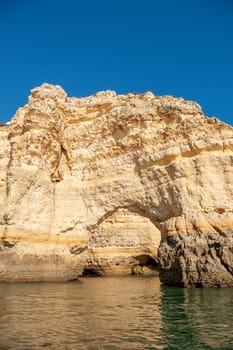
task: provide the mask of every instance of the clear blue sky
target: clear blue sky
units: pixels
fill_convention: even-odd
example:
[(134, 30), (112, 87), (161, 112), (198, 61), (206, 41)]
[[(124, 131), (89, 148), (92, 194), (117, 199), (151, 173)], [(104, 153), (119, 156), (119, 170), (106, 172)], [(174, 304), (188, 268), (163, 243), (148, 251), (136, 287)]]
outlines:
[(233, 125), (233, 0), (73, 0), (0, 0), (0, 121), (5, 122), (13, 116), (17, 108), (25, 104), (32, 88), (44, 82), (61, 85), (70, 96), (87, 96), (100, 90), (111, 89), (119, 93), (152, 91), (157, 95), (167, 94), (197, 101), (202, 107), (206, 115), (215, 116)]

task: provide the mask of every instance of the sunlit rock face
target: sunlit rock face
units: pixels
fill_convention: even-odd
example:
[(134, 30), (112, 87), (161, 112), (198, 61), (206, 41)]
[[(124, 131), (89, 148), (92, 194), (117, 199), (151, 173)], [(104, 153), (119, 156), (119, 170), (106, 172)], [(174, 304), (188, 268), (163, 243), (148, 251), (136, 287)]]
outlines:
[(233, 128), (214, 118), (208, 118), (204, 116), (199, 105), (193, 102), (166, 96), (158, 97), (151, 93), (119, 95), (112, 91), (105, 91), (86, 98), (69, 98), (61, 87), (45, 84), (33, 90), (27, 105), (19, 109), (10, 123), (0, 127), (0, 277), (0, 281), (27, 280), (73, 280), (83, 275), (142, 274), (154, 273), (160, 270), (161, 281), (166, 284), (195, 287), (210, 286), (233, 286), (233, 210), (232, 206), (233, 192), (232, 170), (233, 160)]

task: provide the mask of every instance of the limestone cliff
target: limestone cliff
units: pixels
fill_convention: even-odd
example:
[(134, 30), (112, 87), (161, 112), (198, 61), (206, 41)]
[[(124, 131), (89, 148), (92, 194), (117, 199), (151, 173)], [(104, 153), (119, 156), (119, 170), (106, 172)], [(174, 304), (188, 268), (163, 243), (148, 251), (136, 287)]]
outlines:
[(151, 93), (119, 95), (112, 91), (101, 92), (86, 98), (68, 98), (61, 87), (45, 84), (33, 90), (27, 105), (19, 109), (10, 123), (0, 127), (0, 281), (27, 280), (65, 280), (74, 279), (81, 275), (147, 273), (155, 271), (159, 264), (160, 276), (162, 283), (185, 286), (233, 286), (233, 184), (232, 175), (233, 153), (233, 128), (214, 118), (208, 118), (204, 116), (199, 105), (193, 102), (166, 96), (158, 97)]

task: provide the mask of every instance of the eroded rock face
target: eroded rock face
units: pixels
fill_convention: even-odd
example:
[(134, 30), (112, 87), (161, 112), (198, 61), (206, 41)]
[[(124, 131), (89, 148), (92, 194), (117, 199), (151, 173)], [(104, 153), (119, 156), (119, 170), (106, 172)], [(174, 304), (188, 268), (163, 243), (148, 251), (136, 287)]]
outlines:
[(213, 118), (206, 118), (196, 103), (168, 96), (158, 97), (149, 92), (142, 94), (117, 95), (112, 91), (100, 92), (87, 98), (68, 98), (61, 87), (44, 84), (33, 90), (27, 105), (19, 109), (10, 124), (0, 127), (0, 231), (1, 238), (0, 253), (0, 280), (63, 280), (74, 279), (81, 275), (147, 273), (156, 272), (159, 264), (161, 281), (167, 284), (186, 286), (233, 286), (233, 210), (232, 206), (233, 192), (232, 170), (233, 158), (233, 128)]

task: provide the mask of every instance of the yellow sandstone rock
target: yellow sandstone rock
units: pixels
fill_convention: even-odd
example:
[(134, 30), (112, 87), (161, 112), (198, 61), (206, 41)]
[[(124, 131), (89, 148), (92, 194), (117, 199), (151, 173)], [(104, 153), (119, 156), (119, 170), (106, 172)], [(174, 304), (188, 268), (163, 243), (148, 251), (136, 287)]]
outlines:
[(197, 287), (202, 286), (233, 286), (233, 185), (232, 176), (233, 154), (233, 128), (214, 118), (208, 118), (204, 116), (199, 105), (194, 102), (168, 96), (159, 97), (150, 92), (143, 94), (116, 95), (115, 91), (104, 91), (85, 98), (69, 98), (60, 86), (44, 85), (33, 89), (27, 105), (19, 109), (10, 123), (0, 127), (0, 281), (31, 280), (72, 280), (82, 275), (135, 274), (144, 274), (157, 272), (159, 266), (161, 282), (169, 284)]

